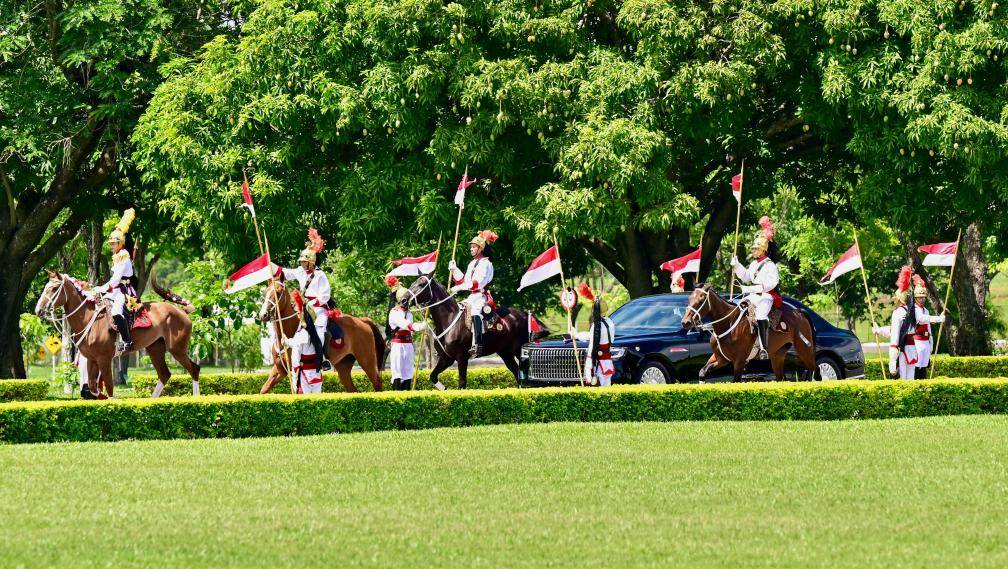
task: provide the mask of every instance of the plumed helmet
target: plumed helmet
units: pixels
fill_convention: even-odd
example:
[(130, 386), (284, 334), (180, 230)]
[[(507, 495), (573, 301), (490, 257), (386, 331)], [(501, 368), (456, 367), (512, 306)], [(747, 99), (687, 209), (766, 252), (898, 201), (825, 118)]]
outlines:
[(385, 283), (390, 289), (394, 290), (401, 287), (399, 279), (394, 275), (387, 275), (385, 278)]
[(913, 292), (916, 299), (926, 298), (928, 293), (926, 285), (923, 278), (919, 275), (913, 275)]
[(594, 292), (587, 283), (583, 282), (578, 285), (576, 289), (579, 296), (589, 301), (599, 305), (601, 313), (605, 313), (607, 310), (607, 304), (603, 296), (595, 291)]
[(762, 216), (758, 222), (761, 228), (759, 232), (752, 242), (751, 249), (761, 255), (767, 252), (771, 242), (775, 236), (775, 228), (771, 219), (767, 216)]
[(299, 262), (307, 261), (315, 265), (317, 261), (317, 254), (323, 251), (325, 244), (318, 231), (314, 228), (310, 228), (308, 231), (308, 240), (305, 249), (302, 250), (299, 256)]
[(897, 302), (905, 304), (907, 300), (912, 278), (912, 268), (909, 266), (903, 266), (900, 271), (897, 278), (895, 295)]
[(482, 249), (488, 244), (493, 243), (498, 239), (498, 235), (491, 230), (481, 230), (470, 242), (470, 244), (474, 244), (478, 246)]
[(397, 303), (401, 303), (408, 298), (409, 294), (409, 290), (407, 288), (400, 286), (395, 289), (395, 298)]
[(120, 220), (116, 225), (114, 229), (110, 234), (108, 240), (109, 243), (124, 243), (126, 234), (130, 229), (136, 217), (135, 209), (129, 207), (123, 214)]

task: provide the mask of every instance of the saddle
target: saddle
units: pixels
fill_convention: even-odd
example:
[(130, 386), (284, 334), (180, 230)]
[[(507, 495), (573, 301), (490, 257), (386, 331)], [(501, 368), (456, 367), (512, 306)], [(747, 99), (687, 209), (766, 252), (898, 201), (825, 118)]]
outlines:
[[(150, 316), (147, 303), (141, 303), (136, 297), (128, 296), (126, 299), (124, 314), (127, 324), (131, 330), (145, 329), (152, 327), (152, 320)], [(118, 332), (118, 328), (115, 323), (112, 317), (111, 310), (106, 310), (106, 317), (109, 327), (113, 331)]]
[[(782, 322), (782, 317), (784, 308), (776, 306), (771, 309), (769, 316), (769, 327), (770, 331), (774, 331), (783, 332), (787, 330), (787, 325)], [(743, 301), (747, 305), (746, 309), (747, 317), (751, 329), (756, 330), (756, 321), (755, 306), (747, 301)]]

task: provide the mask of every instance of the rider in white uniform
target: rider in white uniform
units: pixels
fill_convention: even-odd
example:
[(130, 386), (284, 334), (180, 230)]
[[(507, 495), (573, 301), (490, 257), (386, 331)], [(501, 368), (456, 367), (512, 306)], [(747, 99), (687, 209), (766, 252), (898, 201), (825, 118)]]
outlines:
[(415, 351), (413, 341), (413, 333), (424, 329), (426, 325), (422, 322), (414, 322), (412, 313), (406, 309), (405, 302), (409, 295), (409, 291), (401, 286), (395, 292), (396, 302), (388, 315), (388, 323), (392, 331), (390, 354), (390, 364), (392, 380), (392, 386), (394, 390), (409, 390), (415, 373)]
[(473, 342), (471, 352), (474, 357), (478, 355), (482, 341), (484, 308), (488, 302), (489, 294), (487, 289), (494, 276), (494, 268), (489, 256), (490, 252), (487, 246), (497, 240), (497, 236), (493, 231), (483, 230), (470, 241), (470, 252), (474, 259), (469, 264), (465, 273), (460, 270), (453, 259), (449, 264), (449, 269), (451, 273), (454, 285), (450, 290), (454, 292), (469, 292), (468, 297), (463, 301), (469, 308), (472, 322)]
[(305, 302), (305, 310), (311, 309), (313, 326), (308, 330), (309, 339), (314, 349), (314, 353), (321, 354), (321, 370), (331, 369), (331, 365), (327, 358), (323, 343), (328, 323), (329, 304), (331, 292), (330, 284), (325, 273), (316, 267), (317, 254), (323, 250), (324, 243), (316, 230), (309, 229), (309, 241), (299, 257), (299, 266), (293, 269), (278, 267), (278, 276), (282, 274), (283, 280), (293, 280), (297, 282)]
[(742, 266), (737, 257), (731, 257), (735, 275), (744, 283), (741, 287), (741, 292), (748, 295), (744, 298), (754, 306), (760, 342), (758, 358), (763, 359), (768, 358), (767, 350), (768, 346), (769, 314), (775, 302), (780, 302), (780, 296), (777, 290), (779, 283), (779, 276), (776, 260), (776, 248), (772, 246), (775, 231), (769, 218), (765, 216), (760, 219), (761, 231), (753, 241), (750, 251), (753, 260), (748, 268)]
[(102, 294), (108, 299), (112, 317), (124, 344), (123, 352), (132, 350), (132, 342), (129, 327), (126, 321), (125, 313), (126, 295), (136, 297), (136, 292), (133, 286), (134, 270), (132, 260), (132, 253), (126, 248), (127, 234), (135, 218), (135, 210), (131, 208), (124, 212), (123, 216), (109, 236), (108, 243), (112, 253), (111, 277), (107, 282), (96, 288), (92, 294)]

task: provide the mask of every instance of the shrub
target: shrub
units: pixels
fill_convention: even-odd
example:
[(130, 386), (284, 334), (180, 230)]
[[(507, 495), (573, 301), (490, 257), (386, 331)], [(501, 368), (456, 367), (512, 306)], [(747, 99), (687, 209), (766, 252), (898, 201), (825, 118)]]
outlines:
[[(932, 358), (932, 366), (935, 366), (935, 378), (941, 377), (964, 378), (981, 378), (1008, 377), (1008, 356), (950, 356), (942, 354)], [(883, 376), (877, 354), (869, 357), (866, 363), (866, 379), (889, 379)], [(886, 356), (886, 367), (888, 367), (888, 356)]]
[(19, 401), (30, 401), (47, 399), (49, 385), (46, 380), (18, 380), (0, 380), (0, 402)]
[(27, 402), (0, 404), (0, 441), (21, 443), (30, 442), (191, 438), (226, 438), (299, 435), (519, 423), (571, 421), (772, 420), (830, 420), (1008, 412), (1008, 380), (980, 380), (904, 381), (867, 381), (659, 386), (622, 386), (604, 389), (560, 388), (530, 390), (509, 389), (442, 393), (438, 392), (363, 394), (324, 394), (310, 397), (285, 395), (251, 396), (218, 396), (107, 401)]

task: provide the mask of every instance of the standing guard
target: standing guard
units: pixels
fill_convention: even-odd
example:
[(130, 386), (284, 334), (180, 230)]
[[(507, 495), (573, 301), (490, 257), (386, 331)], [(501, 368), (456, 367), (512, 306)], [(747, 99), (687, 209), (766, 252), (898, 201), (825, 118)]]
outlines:
[(900, 271), (896, 283), (896, 289), (894, 296), (896, 307), (892, 313), (890, 325), (876, 327), (873, 331), (878, 334), (890, 336), (889, 354), (889, 372), (891, 376), (903, 379), (913, 379), (916, 374), (916, 366), (918, 359), (917, 349), (912, 335), (917, 326), (916, 321), (916, 312), (908, 309), (907, 304), (909, 297), (912, 278), (912, 268), (905, 265)]
[[(306, 329), (315, 352), (319, 357), (322, 371), (328, 370), (332, 367), (326, 356), (326, 351), (323, 344), (329, 319), (329, 307), (331, 291), (327, 276), (316, 266), (317, 256), (324, 248), (324, 242), (317, 230), (311, 227), (308, 231), (308, 241), (299, 256), (299, 267), (292, 269), (280, 267), (276, 273), (282, 280), (289, 279), (297, 281), (305, 302)], [(309, 306), (312, 310), (313, 315), (307, 314)], [(338, 343), (339, 339), (334, 337), (333, 341)]]
[(927, 294), (926, 284), (920, 275), (913, 275), (915, 304), (914, 309), (916, 325), (913, 334), (913, 343), (916, 349), (917, 355), (915, 379), (926, 379), (927, 375), (926, 371), (929, 366), (933, 348), (931, 328), (931, 324), (944, 322), (945, 314), (931, 316), (925, 305)]
[(390, 357), (390, 364), (393, 390), (409, 390), (415, 373), (415, 350), (413, 342), (413, 333), (424, 329), (426, 325), (422, 322), (414, 322), (413, 315), (406, 307), (406, 302), (410, 292), (404, 287), (400, 287), (395, 290), (395, 303), (388, 315), (388, 323), (392, 330)]
[(495, 242), (498, 238), (497, 234), (489, 230), (482, 230), (470, 242), (470, 252), (473, 258), (464, 275), (453, 260), (448, 263), (454, 285), (450, 290), (454, 292), (469, 292), (470, 294), (464, 301), (470, 311), (473, 341), (471, 351), (472, 357), (478, 357), (480, 350), (484, 328), (484, 315), (492, 310), (493, 300), (488, 288), (493, 279), (494, 272), (489, 245)]
[(610, 386), (612, 377), (615, 371), (611, 353), (611, 345), (615, 337), (615, 325), (610, 318), (602, 315), (607, 312), (607, 305), (601, 294), (597, 294), (585, 283), (581, 283), (578, 288), (578, 295), (593, 302), (589, 329), (585, 332), (577, 332), (571, 327), (569, 333), (574, 341), (585, 341), (589, 342), (583, 375), (592, 385)]
[(736, 276), (744, 283), (740, 288), (741, 292), (748, 295), (744, 299), (753, 305), (757, 322), (759, 347), (758, 359), (765, 359), (769, 357), (767, 353), (769, 325), (769, 315), (773, 307), (780, 308), (783, 301), (777, 289), (779, 282), (777, 263), (780, 254), (774, 241), (775, 229), (772, 222), (768, 216), (763, 216), (759, 221), (761, 230), (752, 243), (750, 253), (753, 260), (748, 268), (744, 267), (734, 255), (732, 259), (732, 264)]

